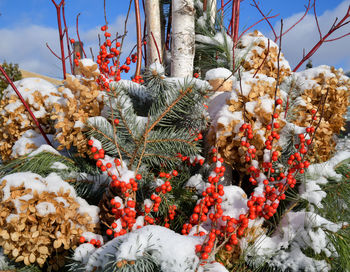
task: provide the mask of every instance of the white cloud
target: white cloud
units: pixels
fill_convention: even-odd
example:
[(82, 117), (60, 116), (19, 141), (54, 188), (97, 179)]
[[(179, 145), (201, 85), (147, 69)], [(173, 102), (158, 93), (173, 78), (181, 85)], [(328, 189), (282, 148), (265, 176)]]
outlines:
[[(282, 51), (293, 68), (297, 65), (302, 58), (304, 47), (307, 54), (319, 40), (319, 35), (314, 17), (312, 13), (310, 13), (293, 29), (282, 38)], [(325, 64), (337, 67), (341, 66), (345, 71), (350, 70), (350, 52), (349, 48), (350, 40), (350, 36), (333, 42), (324, 43), (311, 58), (314, 66)], [(334, 7), (334, 9), (330, 9), (319, 15), (318, 19), (322, 34), (325, 35), (332, 25), (336, 17), (338, 17), (338, 21), (343, 18), (350, 2), (347, 0), (336, 6), (330, 5), (330, 7)], [(284, 20), (284, 29), (286, 30), (298, 20), (304, 13), (299, 13), (291, 16)], [(350, 32), (350, 25), (347, 25), (342, 28), (334, 32), (330, 37), (330, 39), (338, 37)], [(279, 33), (280, 25), (279, 23), (275, 27), (276, 32)], [(298, 70), (303, 70), (306, 63), (305, 64)], [(269, 37), (272, 37), (271, 32)]]
[[(59, 47), (58, 32), (57, 28), (48, 27), (37, 25), (23, 25), (23, 26), (10, 29), (0, 28), (0, 35), (1, 39), (0, 48), (0, 62), (6, 60), (7, 62), (18, 63), (22, 69), (58, 78), (62, 78), (62, 70), (60, 61), (50, 52), (46, 46), (46, 41), (57, 55), (60, 51)], [(85, 31), (79, 30), (80, 37), (84, 44), (85, 51), (88, 57), (91, 57), (89, 48), (92, 47), (95, 58), (98, 53), (98, 33), (102, 34), (98, 25), (94, 28)], [(132, 13), (129, 18), (128, 27), (128, 34), (124, 44), (124, 52), (126, 56), (136, 42), (135, 33), (135, 23)], [(110, 33), (123, 33), (125, 16), (118, 16), (109, 26)], [(75, 26), (69, 29), (69, 36), (77, 40)], [(67, 71), (70, 72), (69, 63), (67, 59)]]

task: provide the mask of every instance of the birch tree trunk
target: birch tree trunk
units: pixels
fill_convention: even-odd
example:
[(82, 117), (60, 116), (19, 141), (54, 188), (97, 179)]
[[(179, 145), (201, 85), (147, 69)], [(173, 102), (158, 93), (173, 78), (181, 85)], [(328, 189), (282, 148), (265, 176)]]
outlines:
[(184, 77), (188, 76), (192, 77), (193, 73), (193, 64), (195, 49), (195, 17), (194, 0), (172, 0), (172, 25), (171, 68), (171, 76), (176, 77)]
[(145, 3), (146, 20), (147, 30), (147, 66), (148, 66), (157, 61), (161, 63), (162, 61), (162, 47), (161, 32), (160, 11), (160, 7), (159, 0), (146, 0)]

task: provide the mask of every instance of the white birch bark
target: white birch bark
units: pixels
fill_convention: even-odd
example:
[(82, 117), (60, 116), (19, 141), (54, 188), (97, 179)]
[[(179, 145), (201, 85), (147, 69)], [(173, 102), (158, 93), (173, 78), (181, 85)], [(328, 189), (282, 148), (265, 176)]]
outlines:
[(193, 76), (193, 64), (195, 49), (195, 17), (194, 0), (172, 0), (172, 25), (171, 68), (171, 76), (176, 77), (180, 77)]
[[(162, 47), (161, 34), (160, 11), (160, 7), (159, 0), (146, 0), (145, 3), (146, 20), (147, 34), (148, 32), (147, 39), (147, 66), (148, 66), (155, 62), (162, 62)], [(158, 56), (157, 45), (158, 46), (159, 54)], [(153, 38), (152, 36), (153, 33)]]

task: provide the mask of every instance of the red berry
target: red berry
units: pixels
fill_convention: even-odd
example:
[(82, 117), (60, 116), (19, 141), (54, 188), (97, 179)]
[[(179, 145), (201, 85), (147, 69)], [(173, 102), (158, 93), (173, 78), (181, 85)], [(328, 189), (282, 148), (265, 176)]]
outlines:
[(276, 102), (276, 104), (281, 105), (283, 103), (282, 99), (277, 99)]
[(85, 237), (81, 236), (79, 240), (80, 243), (84, 243), (85, 241)]
[(107, 229), (106, 234), (108, 235), (112, 235), (113, 233), (114, 232), (110, 229)]
[(117, 125), (119, 124), (119, 120), (118, 119), (114, 119), (114, 124)]
[(178, 175), (178, 171), (174, 170), (173, 170), (172, 174), (173, 176), (177, 176)]
[(74, 39), (70, 39), (71, 44), (72, 43), (75, 43), (75, 40)]
[(93, 140), (89, 140), (88, 143), (88, 145), (92, 146), (93, 144)]
[(141, 180), (142, 179), (142, 175), (141, 174), (137, 174), (136, 177), (137, 180)]

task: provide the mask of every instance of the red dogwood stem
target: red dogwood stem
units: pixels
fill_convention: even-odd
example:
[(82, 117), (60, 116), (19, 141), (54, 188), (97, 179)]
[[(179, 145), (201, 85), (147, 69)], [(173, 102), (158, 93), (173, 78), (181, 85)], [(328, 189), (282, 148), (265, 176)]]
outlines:
[(52, 146), (51, 142), (50, 142), (37, 119), (36, 118), (33, 113), (30, 109), (28, 105), (25, 101), (20, 93), (16, 87), (13, 82), (9, 77), (1, 65), (0, 66), (0, 70), (6, 79), (8, 83), (9, 83), (16, 93), (27, 110), (30, 115), (34, 121), (40, 132), (44, 138), (47, 143), (48, 144)]
[(136, 25), (137, 35), (137, 62), (136, 66), (135, 77), (139, 76), (141, 71), (142, 53), (142, 46), (141, 27), (140, 11), (139, 4), (139, 0), (134, 0), (135, 8)]

